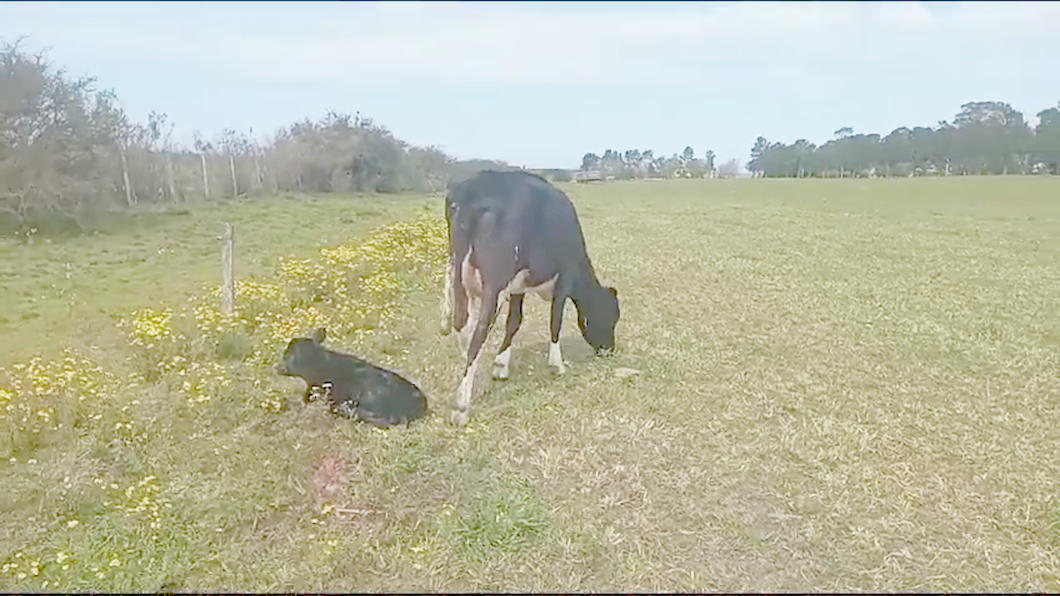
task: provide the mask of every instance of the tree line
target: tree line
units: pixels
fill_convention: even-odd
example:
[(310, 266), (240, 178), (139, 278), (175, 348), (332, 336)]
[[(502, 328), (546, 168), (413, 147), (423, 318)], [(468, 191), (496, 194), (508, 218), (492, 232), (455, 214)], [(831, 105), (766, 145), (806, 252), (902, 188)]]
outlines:
[[(441, 191), (451, 181), (484, 169), (515, 169), (505, 162), (486, 160), (457, 160), (436, 147), (415, 147), (393, 136), (387, 128), (362, 115), (330, 112), (315, 120), (307, 118), (262, 137), (229, 129), (208, 140), (197, 135), (189, 147), (173, 141), (173, 125), (164, 114), (150, 113), (146, 123), (133, 122), (111, 90), (97, 90), (93, 77), (72, 78), (39, 55), (25, 52), (15, 43), (0, 46), (0, 226), (0, 234), (30, 230), (46, 220), (61, 220), (80, 230), (85, 214), (150, 204), (181, 204), (203, 200), (293, 192), (314, 193)], [(885, 137), (875, 134), (856, 134), (848, 126), (835, 131), (835, 138), (819, 147), (802, 138), (789, 145), (757, 138), (747, 168), (759, 177), (821, 177), (1060, 173), (1060, 104), (1037, 113), (1039, 123), (1032, 128), (1021, 113), (1003, 101), (965, 103), (951, 123), (944, 121), (933, 127), (898, 128)], [(699, 158), (691, 146), (669, 157), (638, 149), (584, 154), (579, 170), (541, 170), (537, 173), (556, 181), (661, 177), (726, 177), (738, 175), (739, 163), (736, 159), (717, 166), (715, 152), (707, 150)]]
[(586, 153), (583, 157), (579, 173), (579, 179), (604, 179), (663, 178), (710, 178), (720, 175), (735, 175), (739, 168), (739, 163), (733, 160), (719, 167), (715, 166), (716, 154), (711, 150), (706, 150), (701, 158), (697, 158), (694, 149), (688, 145), (681, 153), (670, 156), (656, 156), (653, 150), (627, 150), (623, 152), (609, 149), (598, 155), (594, 153)]
[(83, 230), (82, 220), (91, 213), (158, 203), (180, 204), (202, 200), (293, 192), (315, 193), (428, 191), (444, 189), (450, 179), (464, 177), (484, 168), (511, 169), (507, 163), (485, 160), (458, 161), (436, 147), (414, 147), (393, 136), (387, 128), (364, 116), (331, 112), (318, 119), (292, 123), (261, 140), (248, 133), (226, 130), (212, 140), (197, 136), (191, 146), (182, 146), (173, 140), (173, 125), (164, 114), (152, 113), (145, 124), (132, 122), (112, 91), (96, 89), (93, 77), (73, 78), (51, 65), (44, 55), (21, 51), (17, 42), (0, 48), (0, 181), (0, 233), (25, 232), (47, 221), (62, 220), (67, 226)]
[(997, 101), (981, 101), (964, 103), (951, 122), (943, 121), (932, 127), (901, 127), (882, 137), (878, 134), (856, 134), (849, 126), (835, 130), (834, 139), (818, 146), (802, 138), (789, 145), (759, 136), (753, 146), (747, 167), (755, 176), (774, 177), (858, 177), (936, 175), (1060, 174), (1060, 103), (1037, 114), (1039, 121), (1032, 129), (1022, 113), (1006, 103)]

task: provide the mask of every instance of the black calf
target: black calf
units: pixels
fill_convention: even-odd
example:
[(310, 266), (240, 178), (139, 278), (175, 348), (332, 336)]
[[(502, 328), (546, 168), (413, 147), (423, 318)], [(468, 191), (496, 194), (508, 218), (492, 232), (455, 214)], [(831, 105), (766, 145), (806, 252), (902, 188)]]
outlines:
[(323, 388), (334, 413), (367, 421), (380, 427), (388, 427), (421, 417), (428, 411), (425, 395), (413, 384), (394, 372), (381, 368), (354, 356), (331, 351), (321, 345), (326, 336), (326, 329), (320, 327), (307, 338), (295, 338), (290, 341), (277, 370), (282, 375), (300, 377), (308, 383), (303, 401), (310, 402), (314, 388)]

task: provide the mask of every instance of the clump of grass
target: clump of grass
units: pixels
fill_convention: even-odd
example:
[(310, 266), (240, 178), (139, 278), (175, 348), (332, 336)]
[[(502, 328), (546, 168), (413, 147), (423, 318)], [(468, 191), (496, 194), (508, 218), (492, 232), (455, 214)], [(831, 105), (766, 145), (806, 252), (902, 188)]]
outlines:
[(462, 554), (472, 561), (481, 562), (499, 556), (514, 555), (546, 536), (552, 527), (547, 508), (536, 496), (531, 488), (522, 483), (511, 483), (507, 486), (488, 489), (461, 518), (452, 533)]
[(220, 334), (217, 340), (217, 354), (220, 359), (232, 361), (233, 360), (242, 361), (253, 353), (254, 348), (252, 342), (247, 333), (240, 330), (226, 330)]

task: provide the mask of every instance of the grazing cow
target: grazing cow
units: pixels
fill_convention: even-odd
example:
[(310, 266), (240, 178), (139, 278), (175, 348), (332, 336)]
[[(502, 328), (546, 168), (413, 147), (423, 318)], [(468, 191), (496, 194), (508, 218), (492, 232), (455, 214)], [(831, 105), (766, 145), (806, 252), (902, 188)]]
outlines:
[(509, 305), (505, 337), (494, 363), (493, 378), (508, 378), (512, 340), (521, 323), (524, 294), (534, 293), (551, 302), (551, 342), (548, 361), (555, 374), (566, 372), (559, 344), (564, 306), (569, 297), (576, 306), (581, 334), (600, 356), (611, 351), (615, 345), (614, 330), (620, 316), (617, 289), (600, 284), (587, 254), (583, 233), (573, 204), (564, 193), (539, 176), (523, 171), (484, 171), (465, 181), (451, 185), (445, 201), (450, 257), (443, 307), (442, 334), (456, 329), (467, 356), (463, 376), (457, 393), (452, 420), (458, 427), (466, 424), (482, 349), (501, 303), (507, 300)]
[(326, 329), (320, 327), (307, 338), (295, 338), (290, 341), (276, 371), (283, 375), (301, 377), (307, 384), (304, 402), (310, 402), (315, 389), (323, 389), (334, 413), (367, 421), (379, 427), (388, 427), (421, 417), (428, 411), (425, 395), (413, 384), (394, 372), (381, 368), (354, 356), (331, 351), (321, 345), (326, 336)]

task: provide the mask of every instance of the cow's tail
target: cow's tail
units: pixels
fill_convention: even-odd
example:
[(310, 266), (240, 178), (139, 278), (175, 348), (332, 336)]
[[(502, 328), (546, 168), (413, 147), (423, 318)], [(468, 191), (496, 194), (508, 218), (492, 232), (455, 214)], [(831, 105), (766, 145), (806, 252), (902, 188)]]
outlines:
[(442, 302), (441, 330), (443, 335), (447, 335), (453, 330), (460, 331), (466, 324), (468, 318), (469, 298), (462, 282), (463, 264), (471, 253), (476, 219), (473, 208), (469, 211), (460, 208), (460, 202), (454, 198), (462, 192), (462, 187), (450, 188), (445, 205), (447, 214), (449, 259), (445, 277), (445, 289)]
[(440, 330), (443, 336), (447, 336), (453, 328), (454, 324), (454, 309), (455, 297), (454, 276), (458, 273), (455, 271), (458, 262), (452, 249), (449, 250), (449, 259), (446, 267), (445, 276), (445, 284), (441, 308)]
[(462, 279), (463, 263), (471, 249), (470, 234), (457, 218), (460, 214), (454, 208), (449, 229), (449, 260), (445, 275), (445, 290), (443, 295), (441, 325), (442, 335), (448, 335), (451, 330), (459, 330), (466, 321), (468, 302)]
[(457, 242), (451, 251), (445, 277), (445, 289), (442, 304), (442, 335), (448, 335), (451, 330), (459, 330), (466, 322), (468, 315), (468, 298), (462, 282), (463, 263), (470, 250), (470, 246), (462, 246)]

